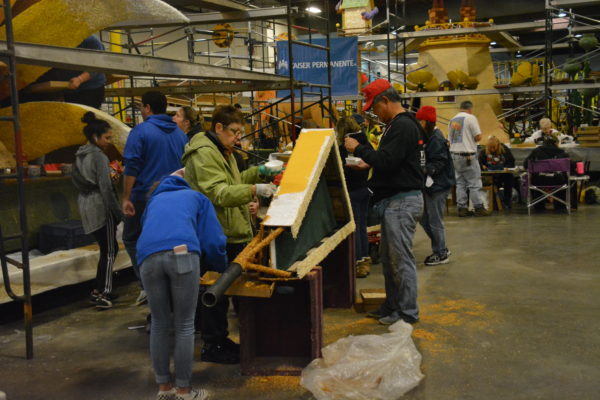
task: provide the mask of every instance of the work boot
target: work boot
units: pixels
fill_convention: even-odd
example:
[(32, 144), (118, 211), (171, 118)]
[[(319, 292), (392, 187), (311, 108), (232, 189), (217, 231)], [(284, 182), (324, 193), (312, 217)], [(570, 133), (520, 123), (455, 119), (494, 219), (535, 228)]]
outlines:
[(205, 343), (201, 351), (201, 360), (206, 362), (210, 362), (222, 364), (239, 364), (240, 360), (240, 356), (239, 349), (237, 352), (229, 348), (228, 344)]
[(459, 208), (458, 211), (458, 216), (461, 217), (466, 217), (474, 215), (472, 214), (474, 213), (467, 208)]
[(359, 278), (366, 278), (370, 273), (370, 262), (364, 259), (363, 259), (359, 261), (358, 260), (357, 266), (356, 277)]
[(477, 217), (482, 217), (489, 216), (490, 214), (490, 212), (482, 206), (480, 207), (476, 207), (475, 210), (474, 215)]

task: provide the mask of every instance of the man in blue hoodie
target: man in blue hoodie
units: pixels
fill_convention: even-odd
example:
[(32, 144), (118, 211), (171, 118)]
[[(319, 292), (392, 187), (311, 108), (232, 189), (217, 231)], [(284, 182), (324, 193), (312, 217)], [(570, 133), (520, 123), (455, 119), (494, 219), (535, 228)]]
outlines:
[[(158, 390), (157, 399), (207, 399), (208, 393), (203, 389), (192, 389), (191, 383), (194, 348), (194, 319), (199, 289), (198, 283), (201, 271), (205, 271), (208, 265), (223, 272), (227, 263), (226, 238), (218, 220), (213, 206), (206, 196), (192, 189), (183, 178), (183, 169), (162, 179), (149, 200), (143, 218), (143, 228), (137, 244), (137, 257), (140, 264), (140, 274), (147, 294), (152, 317), (150, 337), (150, 349)], [(175, 381), (170, 378), (170, 327), (172, 314), (175, 333), (174, 359)]]
[[(133, 128), (128, 136), (124, 152), (124, 177), (122, 205), (124, 217), (123, 241), (136, 273), (139, 279), (139, 268), (136, 259), (136, 243), (141, 232), (141, 220), (147, 201), (147, 194), (152, 185), (163, 177), (181, 168), (181, 159), (184, 148), (188, 141), (187, 136), (166, 113), (167, 103), (166, 98), (162, 93), (155, 91), (148, 91), (142, 97), (141, 114), (145, 121)], [(143, 291), (138, 299), (138, 303), (143, 302), (145, 297)]]

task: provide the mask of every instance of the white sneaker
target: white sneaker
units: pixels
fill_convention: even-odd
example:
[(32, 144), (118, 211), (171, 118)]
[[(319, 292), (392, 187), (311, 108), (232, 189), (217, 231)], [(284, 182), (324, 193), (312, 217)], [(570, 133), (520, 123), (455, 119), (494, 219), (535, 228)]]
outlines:
[(156, 400), (174, 400), (176, 399), (176, 395), (177, 393), (175, 388), (173, 388), (167, 391), (159, 391), (157, 395)]
[(204, 389), (192, 389), (189, 393), (185, 394), (176, 393), (175, 400), (205, 400), (209, 399), (209, 393)]
[(142, 305), (147, 303), (147, 296), (144, 290), (141, 290), (135, 302), (135, 305), (138, 306)]

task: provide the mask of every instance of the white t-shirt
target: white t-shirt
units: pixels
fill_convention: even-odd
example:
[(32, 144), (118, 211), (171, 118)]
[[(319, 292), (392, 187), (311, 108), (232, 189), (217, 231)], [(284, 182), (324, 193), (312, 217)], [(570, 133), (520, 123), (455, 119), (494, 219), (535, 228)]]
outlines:
[[(553, 135), (557, 136), (561, 144), (562, 143), (570, 143), (574, 140), (573, 139), (570, 135), (563, 134), (555, 129), (551, 128), (551, 135)], [(543, 134), (541, 130), (537, 130), (529, 137), (525, 139), (525, 143), (536, 143), (537, 140), (542, 138)]]
[(477, 144), (474, 138), (482, 133), (481, 132), (477, 119), (474, 115), (461, 111), (454, 117), (452, 119), (449, 124), (448, 137), (450, 144), (450, 151), (454, 153), (477, 153)]

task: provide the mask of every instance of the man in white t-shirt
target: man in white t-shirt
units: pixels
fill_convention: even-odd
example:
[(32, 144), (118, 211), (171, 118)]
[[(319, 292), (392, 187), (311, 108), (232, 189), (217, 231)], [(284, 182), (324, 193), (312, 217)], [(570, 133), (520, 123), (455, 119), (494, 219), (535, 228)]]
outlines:
[(481, 130), (477, 119), (472, 113), (473, 105), (471, 101), (464, 101), (461, 104), (459, 113), (452, 118), (449, 124), (448, 138), (456, 176), (456, 189), (458, 208), (458, 215), (463, 218), (474, 214), (468, 210), (468, 190), (475, 208), (474, 215), (479, 216), (485, 216), (489, 215), (488, 211), (484, 208), (483, 201), (480, 191), (482, 186), (481, 177), (481, 172), (477, 156), (477, 143), (481, 138)]

